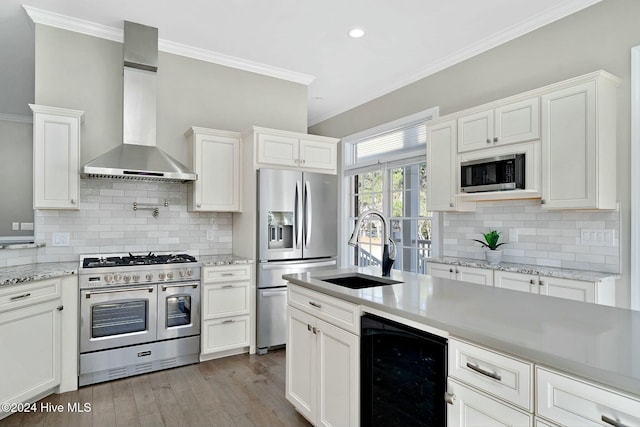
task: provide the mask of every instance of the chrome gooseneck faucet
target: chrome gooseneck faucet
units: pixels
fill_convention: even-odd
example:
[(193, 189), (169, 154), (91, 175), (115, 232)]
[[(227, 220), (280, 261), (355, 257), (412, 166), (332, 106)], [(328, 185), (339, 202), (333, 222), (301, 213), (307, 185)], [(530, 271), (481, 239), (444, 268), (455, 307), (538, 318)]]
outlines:
[(361, 227), (362, 227), (362, 223), (365, 218), (371, 215), (375, 215), (379, 217), (383, 225), (383, 248), (382, 271), (382, 276), (390, 277), (390, 271), (395, 260), (396, 252), (396, 248), (395, 244), (390, 237), (390, 227), (387, 219), (379, 210), (370, 210), (361, 214), (357, 220), (354, 230), (348, 242), (349, 246), (357, 246)]

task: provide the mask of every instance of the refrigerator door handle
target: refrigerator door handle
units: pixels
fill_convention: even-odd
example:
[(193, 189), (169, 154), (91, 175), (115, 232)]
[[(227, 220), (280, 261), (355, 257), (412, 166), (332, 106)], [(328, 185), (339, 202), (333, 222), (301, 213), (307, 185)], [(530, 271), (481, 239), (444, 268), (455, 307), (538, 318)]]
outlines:
[(312, 201), (311, 190), (309, 181), (305, 181), (305, 191), (304, 195), (305, 207), (305, 248), (307, 248), (309, 244), (311, 236), (312, 224), (312, 211), (313, 213), (312, 205)]
[(300, 217), (302, 213), (302, 209), (301, 185), (301, 181), (296, 181), (295, 200), (295, 243), (296, 250), (300, 248), (302, 237), (302, 220)]
[(326, 261), (310, 261), (293, 262), (289, 261), (279, 262), (268, 262), (260, 263), (259, 270), (271, 270), (287, 268), (300, 269), (304, 269), (318, 267), (333, 266), (337, 265), (336, 259), (330, 259)]

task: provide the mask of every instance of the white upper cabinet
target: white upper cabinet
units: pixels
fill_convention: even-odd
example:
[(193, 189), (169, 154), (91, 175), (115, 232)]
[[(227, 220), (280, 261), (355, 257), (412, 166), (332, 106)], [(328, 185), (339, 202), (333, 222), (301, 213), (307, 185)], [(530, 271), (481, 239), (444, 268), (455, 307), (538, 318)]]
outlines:
[(313, 135), (277, 130), (253, 127), (256, 156), (255, 160), (257, 168), (264, 167), (279, 167), (288, 169), (303, 170), (333, 174), (337, 174), (337, 149), (338, 139)]
[(81, 111), (29, 104), (34, 113), (33, 126), (34, 190), (34, 209), (70, 209), (79, 210), (79, 201), (80, 187), (79, 180), (80, 142), (81, 138), (80, 131), (81, 120), (85, 112)]
[(458, 203), (455, 195), (457, 191), (456, 130), (456, 120), (452, 119), (431, 125), (427, 124), (427, 209), (431, 211), (442, 211), (475, 210), (475, 203)]
[(616, 209), (616, 88), (621, 80), (606, 72), (601, 71), (564, 82), (554, 90), (542, 96), (542, 204), (547, 209)]
[(457, 147), (459, 152), (471, 151), (495, 146), (534, 140), (539, 138), (539, 97), (514, 102), (494, 108), (460, 116), (457, 123), (458, 128)]
[(236, 212), (241, 210), (240, 193), (241, 184), (240, 161), (240, 133), (196, 127), (192, 127), (185, 134), (189, 139), (189, 150), (191, 166), (197, 175), (197, 180), (189, 184), (190, 188), (188, 195), (188, 208), (192, 211), (221, 211)]

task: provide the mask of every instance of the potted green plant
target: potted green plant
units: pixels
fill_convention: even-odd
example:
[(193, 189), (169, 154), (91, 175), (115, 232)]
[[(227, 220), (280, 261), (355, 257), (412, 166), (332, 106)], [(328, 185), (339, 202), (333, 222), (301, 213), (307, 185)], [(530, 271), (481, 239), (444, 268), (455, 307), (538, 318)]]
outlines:
[(507, 243), (504, 242), (499, 243), (500, 233), (496, 230), (492, 230), (487, 233), (483, 233), (484, 241), (477, 239), (472, 239), (475, 241), (480, 243), (480, 244), (488, 249), (485, 253), (488, 263), (492, 265), (496, 265), (500, 263), (502, 258), (502, 250), (498, 250), (499, 247)]

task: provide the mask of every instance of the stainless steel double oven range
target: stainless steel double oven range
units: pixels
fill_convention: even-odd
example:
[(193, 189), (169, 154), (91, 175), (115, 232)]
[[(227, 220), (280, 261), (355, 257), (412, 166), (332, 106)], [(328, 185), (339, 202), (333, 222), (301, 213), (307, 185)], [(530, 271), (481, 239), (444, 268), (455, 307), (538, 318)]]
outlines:
[(79, 382), (81, 386), (198, 362), (200, 349), (200, 266), (195, 257), (185, 254), (149, 254), (144, 255), (118, 254), (81, 256), (79, 274), (79, 345), (80, 351)]

